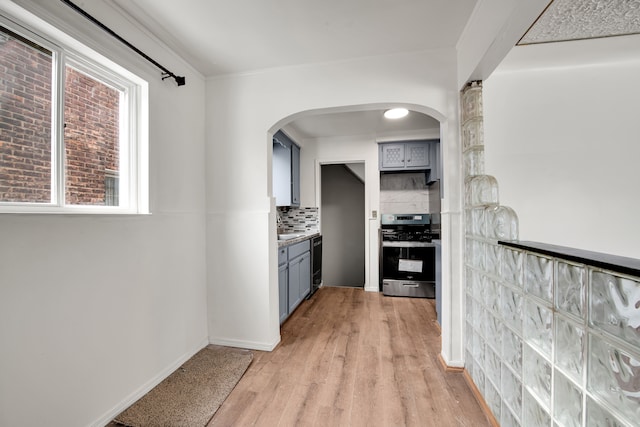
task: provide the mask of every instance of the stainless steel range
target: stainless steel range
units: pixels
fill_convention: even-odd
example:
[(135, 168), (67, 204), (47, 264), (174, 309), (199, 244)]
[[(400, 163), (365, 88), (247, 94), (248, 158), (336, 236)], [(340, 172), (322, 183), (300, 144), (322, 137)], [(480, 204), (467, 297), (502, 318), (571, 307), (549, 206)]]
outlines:
[(436, 283), (440, 276), (440, 223), (438, 214), (382, 214), (381, 219), (380, 286), (384, 295), (430, 298), (436, 298)]

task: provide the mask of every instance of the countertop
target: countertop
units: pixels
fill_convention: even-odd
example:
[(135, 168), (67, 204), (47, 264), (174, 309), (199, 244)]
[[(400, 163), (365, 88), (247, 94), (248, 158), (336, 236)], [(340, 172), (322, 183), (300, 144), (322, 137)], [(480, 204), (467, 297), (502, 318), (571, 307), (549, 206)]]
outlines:
[(292, 232), (289, 234), (301, 234), (301, 236), (295, 238), (284, 240), (278, 240), (278, 248), (282, 247), (287, 246), (304, 241), (305, 240), (311, 239), (317, 236), (321, 236), (319, 232)]
[(527, 250), (549, 256), (562, 258), (579, 263), (583, 263), (620, 273), (636, 276), (640, 276), (640, 260), (636, 259), (602, 253), (555, 245), (537, 242), (525, 241), (499, 241), (498, 243), (502, 245)]

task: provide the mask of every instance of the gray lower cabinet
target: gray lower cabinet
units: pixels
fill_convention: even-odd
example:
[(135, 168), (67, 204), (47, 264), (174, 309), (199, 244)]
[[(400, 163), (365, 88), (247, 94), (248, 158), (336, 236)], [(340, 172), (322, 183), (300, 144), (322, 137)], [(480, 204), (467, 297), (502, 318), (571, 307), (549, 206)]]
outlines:
[(304, 254), (289, 261), (289, 267), (288, 276), (289, 280), (288, 287), (289, 287), (288, 294), (289, 299), (288, 304), (290, 314), (295, 309), (310, 292), (310, 285), (311, 281), (310, 272), (310, 252), (305, 252)]
[[(279, 305), (280, 324), (297, 308), (297, 307), (311, 291), (311, 270), (310, 241), (306, 240), (289, 246), (279, 248)], [(286, 258), (286, 262), (282, 261)]]
[(287, 302), (288, 300), (288, 263), (283, 265), (279, 266), (278, 272), (279, 282), (279, 316), (280, 324), (282, 324), (289, 314)]

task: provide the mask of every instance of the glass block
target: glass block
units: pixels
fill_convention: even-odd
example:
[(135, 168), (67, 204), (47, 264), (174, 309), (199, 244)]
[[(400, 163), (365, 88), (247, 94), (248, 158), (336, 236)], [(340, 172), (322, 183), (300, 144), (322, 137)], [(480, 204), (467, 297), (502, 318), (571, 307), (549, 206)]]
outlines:
[(486, 231), (486, 236), (492, 239), (509, 241), (518, 239), (518, 219), (514, 210), (506, 206), (490, 206), (485, 209)]
[(468, 321), (466, 322), (465, 337), (465, 349), (470, 352), (471, 352), (473, 345), (473, 336), (475, 332), (474, 331), (472, 324)]
[(465, 354), (465, 368), (469, 375), (472, 379), (474, 378), (473, 371), (474, 364), (472, 355), (469, 348), (467, 348), (467, 350)]
[(492, 347), (497, 353), (499, 356), (501, 353), (502, 331), (503, 328), (501, 320), (490, 313), (488, 311), (485, 319), (484, 330), (485, 337), (487, 345)]
[(485, 346), (485, 375), (494, 385), (498, 386), (500, 385), (501, 369), (501, 363), (499, 354), (496, 353), (488, 343)]
[(500, 270), (499, 268), (500, 264), (501, 252), (501, 246), (494, 244), (486, 244), (486, 272), (495, 275), (499, 275)]
[(519, 378), (522, 374), (522, 340), (512, 331), (508, 328), (502, 328), (503, 333), (502, 344), (502, 359), (504, 363), (511, 367), (511, 368)]
[(640, 357), (615, 347), (597, 335), (589, 333), (589, 342), (588, 389), (594, 396), (599, 397), (618, 410), (626, 419), (636, 421), (640, 419)]
[(501, 277), (508, 283), (515, 286), (522, 287), (523, 285), (523, 266), (524, 254), (522, 251), (508, 248), (503, 248), (501, 270)]
[(473, 337), (473, 341), (472, 354), (474, 359), (483, 370), (484, 368), (484, 360), (485, 348), (484, 350), (485, 345), (483, 340), (480, 334), (475, 333)]
[(465, 179), (465, 205), (468, 207), (475, 207), (491, 205), (496, 205), (499, 203), (498, 198), (498, 184), (496, 180), (493, 176), (485, 175), (479, 175)]
[(473, 297), (477, 298), (482, 298), (481, 278), (478, 272), (472, 268), (466, 267), (467, 288), (467, 292), (470, 292)]
[(465, 264), (469, 266), (473, 266), (473, 249), (472, 244), (473, 240), (467, 237), (465, 240), (464, 244), (465, 248)]
[(476, 262), (475, 267), (476, 267), (484, 272), (486, 271), (486, 246), (483, 242), (475, 240), (474, 243), (474, 252), (479, 255), (475, 259)]
[(473, 311), (472, 315), (473, 321), (473, 325), (478, 332), (485, 333), (482, 329), (483, 313), (485, 310), (481, 303), (474, 298), (473, 303)]
[(526, 255), (525, 276), (525, 290), (529, 293), (541, 298), (550, 303), (552, 303), (553, 280), (553, 263), (552, 259), (531, 254)]
[(464, 176), (467, 177), (478, 175), (483, 175), (485, 170), (484, 155), (484, 149), (482, 145), (474, 145), (476, 146), (471, 146), (463, 152), (463, 164)]
[(591, 324), (603, 330), (615, 335), (640, 349), (640, 282), (605, 272), (591, 271), (590, 300), (590, 320)]
[(461, 102), (462, 114), (462, 123), (466, 123), (468, 120), (476, 118), (482, 118), (483, 113), (482, 92), (482, 86), (476, 85), (466, 89), (463, 94)]
[(467, 293), (465, 297), (466, 297), (465, 316), (466, 321), (472, 323), (473, 321), (473, 298), (471, 294)]
[(466, 256), (466, 263), (469, 265), (483, 270), (485, 263), (485, 258), (484, 247), (481, 242), (476, 240), (467, 238), (465, 242)]
[(485, 388), (485, 375), (480, 365), (474, 359), (473, 374), (472, 378), (475, 384), (478, 389), (483, 391)]
[(512, 328), (517, 332), (522, 333), (522, 327), (523, 319), (522, 306), (523, 296), (517, 291), (504, 285), (501, 289), (502, 293), (501, 298), (502, 305), (501, 314), (505, 324)]
[(502, 403), (500, 395), (497, 389), (492, 385), (490, 381), (486, 381), (485, 388), (484, 398), (487, 405), (493, 414), (497, 421), (500, 419), (501, 407), (501, 403)]
[(525, 345), (524, 350), (523, 381), (529, 391), (537, 396), (546, 407), (550, 407), (551, 399), (551, 384), (552, 370), (551, 366), (544, 358), (531, 348)]
[(547, 412), (534, 397), (525, 391), (524, 393), (523, 406), (523, 426), (540, 427), (551, 427), (551, 417)]
[(508, 407), (505, 406), (504, 401), (501, 412), (500, 425), (502, 427), (519, 427), (521, 426), (518, 418), (510, 411)]
[(627, 427), (627, 425), (622, 422), (615, 416), (601, 406), (589, 397), (587, 397), (586, 406), (586, 412), (587, 426), (602, 427)]
[(563, 427), (580, 427), (582, 424), (582, 393), (572, 382), (556, 370), (554, 377), (554, 417)]
[(585, 306), (586, 288), (585, 284), (586, 270), (584, 266), (566, 263), (562, 261), (557, 261), (557, 278), (555, 298), (556, 300), (556, 306), (558, 309), (577, 316), (582, 319), (585, 313)]
[(585, 331), (583, 327), (557, 314), (555, 315), (555, 364), (560, 368), (576, 382), (581, 385), (583, 384), (583, 371), (584, 353), (586, 338)]
[(518, 419), (520, 418), (522, 409), (522, 401), (523, 385), (516, 375), (509, 369), (503, 365), (501, 379), (502, 383), (501, 388), (503, 399), (513, 413), (517, 415)]
[(537, 304), (531, 300), (525, 299), (525, 307), (523, 332), (525, 341), (537, 349), (551, 360), (553, 314), (551, 310)]
[(484, 301), (485, 307), (489, 310), (499, 314), (500, 310), (499, 300), (500, 296), (500, 285), (495, 281), (487, 277), (485, 282), (484, 295)]
[(485, 237), (485, 209), (481, 207), (482, 208), (467, 209), (466, 212), (467, 219), (466, 224), (466, 234), (471, 236), (480, 237)]

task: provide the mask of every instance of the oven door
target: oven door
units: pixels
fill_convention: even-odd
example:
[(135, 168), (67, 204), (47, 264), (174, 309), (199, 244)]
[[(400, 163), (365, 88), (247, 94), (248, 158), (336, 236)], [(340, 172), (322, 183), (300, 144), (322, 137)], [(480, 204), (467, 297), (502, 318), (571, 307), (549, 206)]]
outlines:
[(436, 272), (435, 260), (436, 258), (436, 249), (435, 244), (431, 243), (415, 242), (383, 242), (382, 249), (382, 278), (387, 279), (435, 282)]
[(383, 242), (381, 257), (381, 279), (382, 291), (384, 295), (422, 297), (435, 298), (436, 266), (436, 245), (432, 243), (416, 242)]

